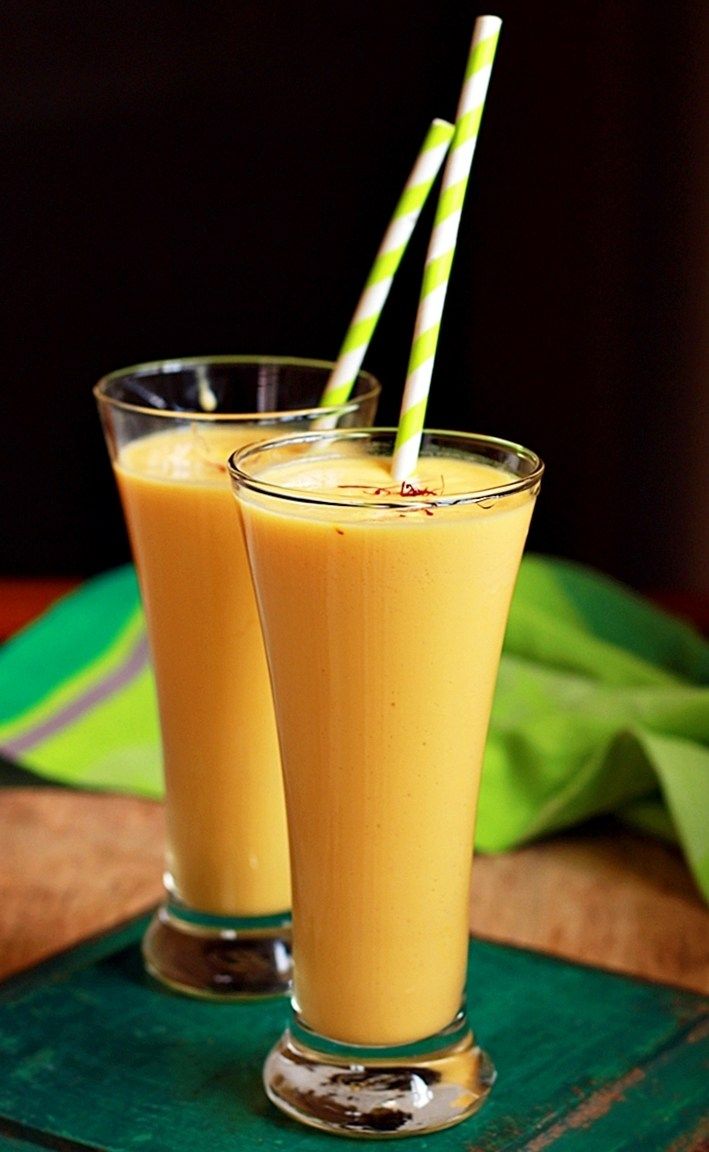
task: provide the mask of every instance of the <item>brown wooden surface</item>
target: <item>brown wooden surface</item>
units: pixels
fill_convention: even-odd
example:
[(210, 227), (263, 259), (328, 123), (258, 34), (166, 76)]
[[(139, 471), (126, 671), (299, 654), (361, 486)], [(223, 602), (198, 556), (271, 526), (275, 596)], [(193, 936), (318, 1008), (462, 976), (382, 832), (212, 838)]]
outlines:
[[(610, 823), (599, 824), (497, 857), (479, 857), (475, 863), (471, 921), (474, 934), (503, 943), (544, 951), (561, 957), (709, 993), (709, 915), (678, 853), (653, 839), (636, 835)], [(0, 791), (0, 978), (148, 908), (161, 896), (163, 822), (161, 805), (149, 801), (53, 789), (27, 788)]]
[[(569, 959), (709, 993), (709, 914), (679, 853), (658, 841), (631, 832), (607, 820), (498, 857), (479, 857), (475, 863), (471, 923), (474, 934), (500, 942), (543, 951)], [(151, 907), (160, 897), (164, 830), (161, 805), (143, 800), (49, 788), (0, 789), (0, 978)], [(31, 600), (33, 615), (41, 598), (34, 586), (15, 602)]]
[(0, 979), (143, 911), (160, 899), (162, 888), (163, 813), (160, 804), (126, 797), (105, 796), (52, 788), (10, 788), (0, 790)]

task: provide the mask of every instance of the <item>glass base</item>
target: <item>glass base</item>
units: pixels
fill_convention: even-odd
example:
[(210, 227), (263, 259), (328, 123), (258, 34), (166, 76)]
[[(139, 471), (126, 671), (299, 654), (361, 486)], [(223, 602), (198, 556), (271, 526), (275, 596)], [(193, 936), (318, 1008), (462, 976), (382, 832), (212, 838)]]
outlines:
[(489, 1056), (477, 1046), (463, 1014), (447, 1030), (421, 1044), (395, 1048), (367, 1048), (333, 1043), (312, 1033), (297, 1020), (286, 1030), (266, 1059), (263, 1076), (267, 1096), (285, 1114), (305, 1124), (337, 1135), (384, 1138), (430, 1133), (458, 1124), (476, 1112), (484, 1103), (497, 1075)]
[(143, 957), (148, 974), (174, 991), (194, 996), (217, 1000), (232, 1000), (288, 995), (291, 990), (292, 965), (289, 915), (241, 919), (202, 915), (170, 901), (158, 909), (151, 921), (142, 942)]

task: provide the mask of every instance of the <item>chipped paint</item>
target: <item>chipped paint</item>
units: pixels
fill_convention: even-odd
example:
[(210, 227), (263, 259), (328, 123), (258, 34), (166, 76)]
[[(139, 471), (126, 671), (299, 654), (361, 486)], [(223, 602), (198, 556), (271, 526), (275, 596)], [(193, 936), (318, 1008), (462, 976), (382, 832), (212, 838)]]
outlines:
[(639, 1068), (634, 1068), (617, 1080), (593, 1093), (563, 1118), (523, 1146), (522, 1152), (538, 1152), (549, 1147), (570, 1131), (590, 1127), (598, 1120), (609, 1113), (615, 1104), (623, 1099), (626, 1091), (645, 1078), (645, 1072)]

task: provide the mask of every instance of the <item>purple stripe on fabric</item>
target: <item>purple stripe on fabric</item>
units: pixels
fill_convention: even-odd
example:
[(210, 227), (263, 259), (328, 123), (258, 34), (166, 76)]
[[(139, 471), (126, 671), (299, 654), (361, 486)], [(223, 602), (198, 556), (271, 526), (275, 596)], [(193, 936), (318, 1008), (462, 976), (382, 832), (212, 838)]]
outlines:
[(107, 676), (84, 691), (68, 704), (49, 717), (35, 724), (19, 736), (3, 745), (2, 750), (7, 756), (19, 755), (40, 742), (52, 736), (78, 719), (106, 699), (125, 686), (140, 673), (149, 661), (147, 639), (144, 633), (120, 664)]

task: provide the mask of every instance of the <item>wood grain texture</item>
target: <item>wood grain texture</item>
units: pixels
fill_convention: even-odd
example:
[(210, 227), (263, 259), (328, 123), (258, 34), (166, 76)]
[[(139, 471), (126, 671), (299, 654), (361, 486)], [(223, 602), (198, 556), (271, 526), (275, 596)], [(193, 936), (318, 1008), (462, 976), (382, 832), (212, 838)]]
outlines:
[[(0, 986), (0, 1134), (23, 1139), (25, 1147), (77, 1152), (202, 1152), (263, 1152), (263, 1148), (316, 1152), (343, 1147), (343, 1143), (284, 1119), (265, 1099), (261, 1076), (264, 1056), (288, 1020), (287, 1001), (279, 998), (228, 1005), (165, 994), (143, 976), (138, 943), (146, 921), (140, 920), (62, 955), (14, 982)], [(709, 1030), (705, 999), (675, 988), (618, 977), (523, 950), (474, 939), (470, 950), (467, 996), (475, 1032), (495, 1061), (499, 1078), (484, 1108), (464, 1126), (406, 1142), (407, 1148), (441, 1152), (539, 1152), (699, 1152), (706, 1149), (706, 1041)]]
[[(476, 936), (709, 994), (709, 915), (679, 854), (663, 844), (606, 822), (509, 853), (475, 860), (470, 922)], [(160, 899), (164, 832), (161, 805), (133, 798), (91, 794), (52, 788), (7, 788), (0, 791), (0, 978), (145, 910)]]
[(0, 978), (17, 971), (143, 911), (161, 898), (164, 832), (162, 805), (129, 797), (97, 795), (52, 788), (10, 788), (0, 793)]
[(595, 821), (583, 827), (494, 858), (478, 856), (474, 865), (471, 923), (474, 934), (502, 943), (543, 951), (564, 958), (709, 994), (709, 912), (679, 851), (661, 841), (630, 831), (612, 819)]

